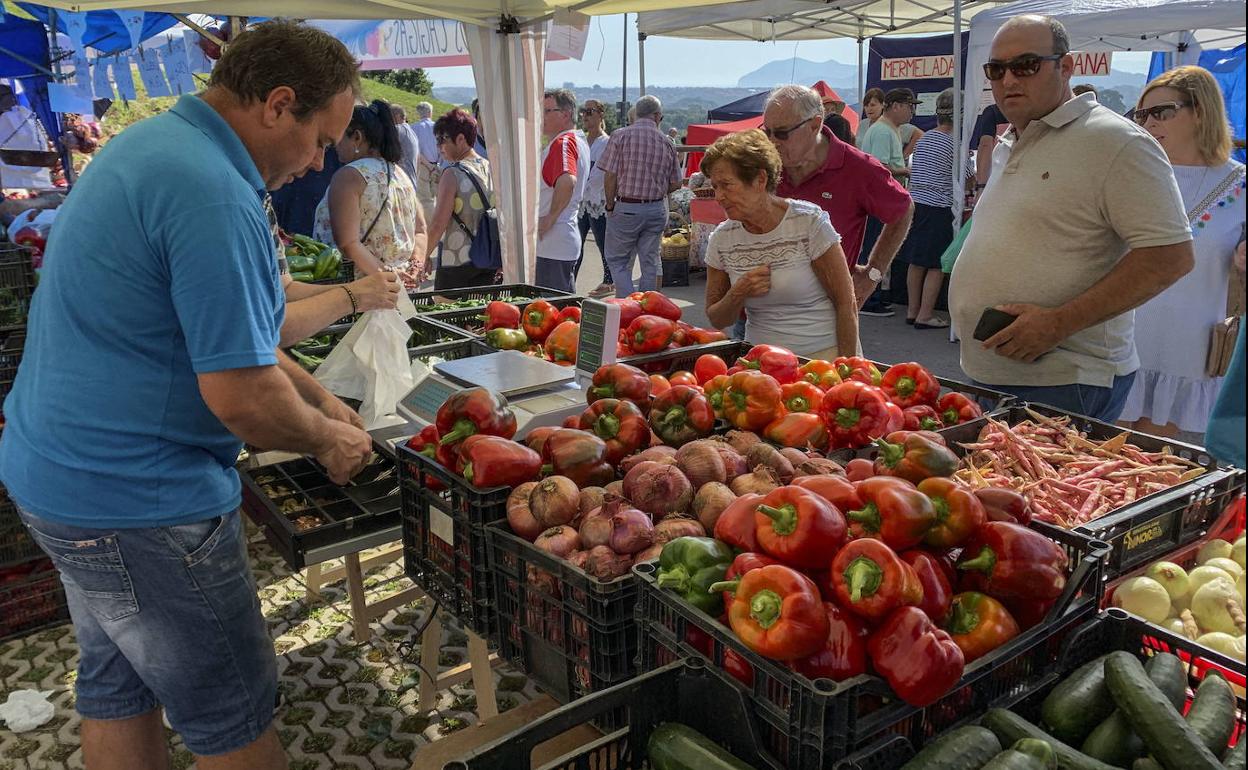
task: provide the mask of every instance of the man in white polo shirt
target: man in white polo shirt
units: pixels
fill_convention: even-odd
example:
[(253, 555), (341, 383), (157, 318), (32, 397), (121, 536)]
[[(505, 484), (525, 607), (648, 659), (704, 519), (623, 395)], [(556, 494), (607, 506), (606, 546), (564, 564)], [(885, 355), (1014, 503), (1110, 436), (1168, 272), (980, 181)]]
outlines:
[[(961, 367), (975, 381), (1025, 398), (1111, 422), (1118, 417), (1139, 365), (1134, 343), (1132, 310), (1184, 276), (1194, 265), (1190, 228), (1170, 164), (1160, 146), (1144, 130), (1097, 103), (1092, 95), (1074, 97), (1069, 86), (1073, 65), (1066, 29), (1052, 17), (1029, 15), (1012, 18), (996, 33), (985, 69), (996, 102), (1012, 125), (994, 150), (994, 172), (975, 210), (974, 224), (955, 265), (950, 284), (950, 307), (961, 341)], [(1018, 318), (981, 343), (972, 337), (983, 311), (992, 307)]]

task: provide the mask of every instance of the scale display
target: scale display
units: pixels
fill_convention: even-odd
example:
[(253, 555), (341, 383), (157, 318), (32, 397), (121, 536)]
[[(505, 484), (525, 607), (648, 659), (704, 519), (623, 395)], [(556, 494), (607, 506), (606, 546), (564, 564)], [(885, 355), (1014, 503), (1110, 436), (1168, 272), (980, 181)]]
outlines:
[(438, 410), (450, 395), (462, 389), (462, 386), (434, 376), (429, 376), (424, 379), (399, 401), (398, 412), (405, 417), (417, 420), (427, 424), (434, 424)]
[(621, 311), (619, 306), (592, 299), (585, 299), (582, 304), (582, 312), (577, 353), (576, 369), (584, 377), (591, 378), (603, 364), (615, 363)]

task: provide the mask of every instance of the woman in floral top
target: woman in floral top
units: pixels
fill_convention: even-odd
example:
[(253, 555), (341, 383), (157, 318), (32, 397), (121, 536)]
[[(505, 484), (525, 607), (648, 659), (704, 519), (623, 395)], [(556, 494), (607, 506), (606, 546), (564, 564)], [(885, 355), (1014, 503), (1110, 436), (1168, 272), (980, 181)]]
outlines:
[(396, 271), (407, 289), (417, 289), (425, 273), (426, 226), (413, 183), (399, 164), (401, 147), (389, 104), (378, 99), (370, 105), (357, 105), (343, 138), (336, 143), (337, 156), (345, 165), (334, 174), (329, 188), (317, 209), (313, 237), (323, 242), (335, 244), (346, 258), (354, 263), (357, 276), (372, 274), (384, 269)]

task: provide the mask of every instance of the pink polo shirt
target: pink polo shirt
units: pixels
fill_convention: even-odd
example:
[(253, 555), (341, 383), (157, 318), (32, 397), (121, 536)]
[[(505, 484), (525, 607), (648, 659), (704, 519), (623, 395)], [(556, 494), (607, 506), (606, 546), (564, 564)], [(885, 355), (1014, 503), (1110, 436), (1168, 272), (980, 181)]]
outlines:
[(886, 224), (895, 222), (905, 215), (911, 204), (910, 194), (877, 159), (842, 142), (825, 126), (822, 133), (829, 146), (825, 165), (798, 185), (792, 185), (782, 176), (776, 195), (814, 203), (826, 211), (836, 232), (841, 235), (841, 243), (850, 266), (855, 265), (862, 245), (867, 217), (872, 216)]

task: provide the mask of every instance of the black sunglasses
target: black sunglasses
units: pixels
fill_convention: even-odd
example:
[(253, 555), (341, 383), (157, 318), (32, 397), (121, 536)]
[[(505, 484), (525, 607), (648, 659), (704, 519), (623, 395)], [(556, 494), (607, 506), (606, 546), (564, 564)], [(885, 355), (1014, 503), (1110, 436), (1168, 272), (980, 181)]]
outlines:
[(1048, 61), (1060, 61), (1066, 54), (1039, 55), (1035, 54), (1025, 54), (1007, 61), (989, 61), (983, 65), (983, 70), (987, 80), (996, 81), (1003, 79), (1007, 70), (1015, 76), (1020, 78), (1033, 76), (1039, 71), (1043, 62)]
[(1192, 106), (1186, 102), (1166, 102), (1151, 107), (1134, 110), (1131, 116), (1134, 121), (1141, 126), (1145, 125), (1150, 117), (1163, 122), (1174, 118), (1179, 109)]
[(776, 139), (782, 141), (787, 140), (793, 132), (805, 125), (805, 124), (820, 116), (813, 116), (799, 122), (798, 124), (785, 129), (772, 129), (766, 126), (762, 126), (762, 130), (769, 139)]
[(586, 107), (580, 109), (579, 112), (582, 115), (594, 114), (603, 112), (598, 108), (592, 108)]

